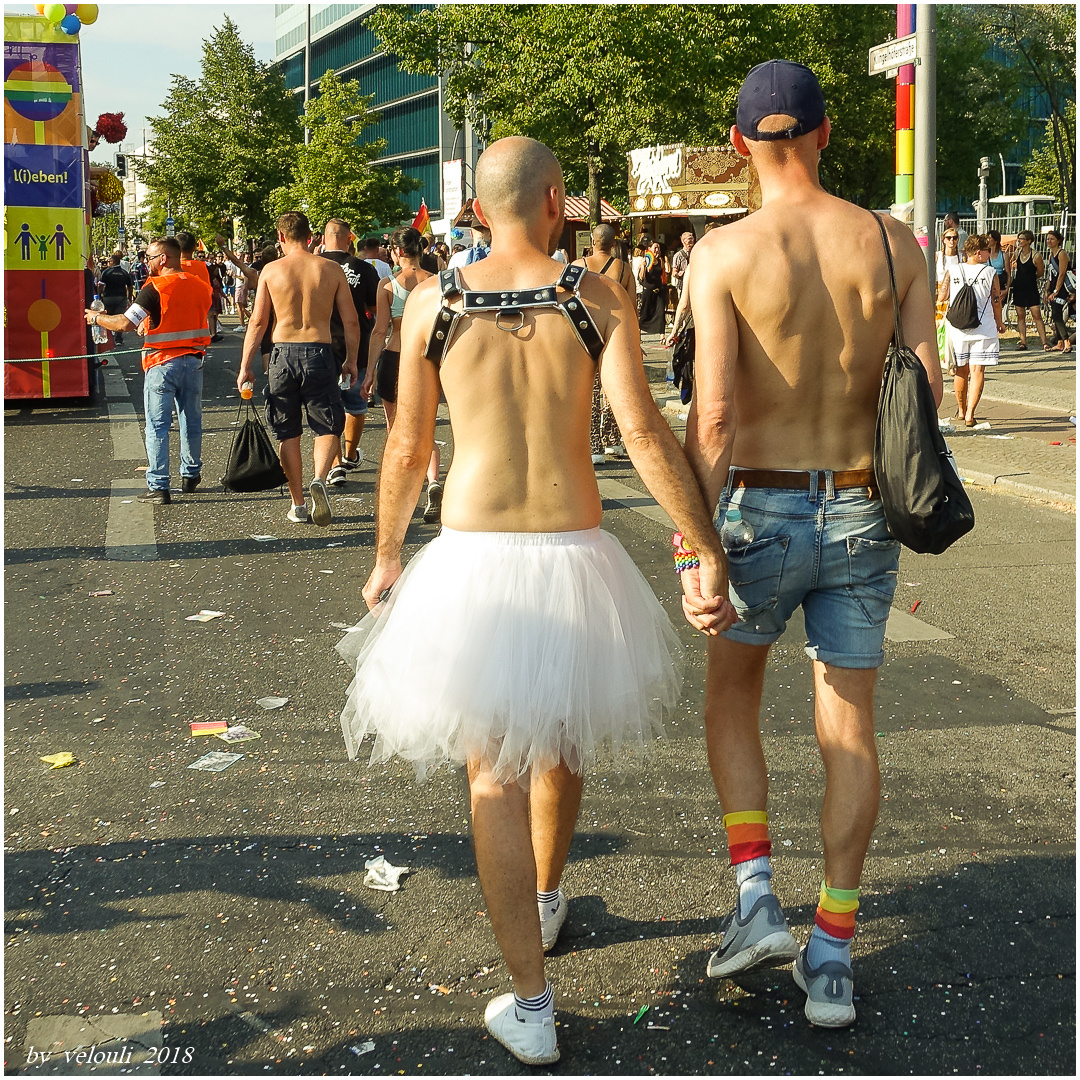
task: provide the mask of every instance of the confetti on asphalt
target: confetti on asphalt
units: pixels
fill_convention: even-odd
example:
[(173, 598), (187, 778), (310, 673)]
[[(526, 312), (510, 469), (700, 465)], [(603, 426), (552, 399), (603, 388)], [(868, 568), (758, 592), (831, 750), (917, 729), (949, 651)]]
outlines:
[(165, 782), (157, 780), (150, 784), (150, 788), (156, 788), (160, 787), (165, 786)]
[(210, 751), (189, 765), (189, 769), (220, 772), (227, 768), (242, 758), (244, 754), (220, 751)]
[(196, 614), (186, 617), (185, 621), (207, 622), (225, 615), (223, 612), (204, 609)]
[(112, 590), (100, 590), (98, 591), (90, 592), (90, 596), (92, 597), (109, 596), (114, 594)]
[(633, 1020), (633, 1024), (636, 1025), (642, 1018), (648, 1010), (649, 1006), (647, 1004), (642, 1006)]
[(917, 587), (921, 585), (921, 582), (905, 582), (905, 585), (909, 587)]
[(257, 699), (257, 704), (261, 706), (264, 710), (271, 710), (281, 707), (289, 701), (289, 697), (279, 697), (269, 696)]
[(913, 615), (920, 605), (922, 600), (918, 600), (911, 606), (910, 611)]
[(276, 541), (278, 539), (276, 536), (270, 535), (251, 534), (251, 538), (256, 541), (265, 543), (266, 542)]
[(331, 575), (335, 572), (332, 570), (326, 569), (322, 569), (317, 572), (327, 575)]
[(74, 764), (76, 759), (72, 753), (68, 752), (62, 752), (52, 755), (42, 756), (40, 760), (50, 765), (52, 769), (56, 769), (66, 767)]
[(375, 1043), (371, 1039), (361, 1044), (349, 1046), (349, 1048), (352, 1053), (358, 1056), (371, 1052), (375, 1050)]

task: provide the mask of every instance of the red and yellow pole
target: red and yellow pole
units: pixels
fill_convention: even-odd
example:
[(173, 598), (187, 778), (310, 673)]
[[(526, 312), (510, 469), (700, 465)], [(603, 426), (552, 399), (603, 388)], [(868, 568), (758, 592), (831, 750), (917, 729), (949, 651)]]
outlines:
[[(914, 65), (906, 65), (900, 68), (896, 80), (896, 124), (895, 191), (894, 204), (905, 204), (914, 200), (914, 162), (915, 70)], [(913, 34), (916, 28), (916, 6), (912, 4), (897, 5), (897, 38)]]

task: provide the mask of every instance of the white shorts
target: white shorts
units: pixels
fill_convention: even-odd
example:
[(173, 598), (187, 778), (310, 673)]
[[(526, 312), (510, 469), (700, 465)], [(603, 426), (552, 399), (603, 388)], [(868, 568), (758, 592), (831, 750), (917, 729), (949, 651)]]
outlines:
[(527, 783), (564, 761), (578, 773), (601, 754), (646, 748), (656, 736), (663, 736), (662, 713), (677, 704), (681, 691), (682, 646), (662, 606), (617, 539), (600, 529), (546, 534), (453, 531), (447, 528), (410, 561), (387, 601), (346, 634), (336, 649), (356, 670), (341, 721), (349, 756), (355, 759), (364, 736), (374, 734), (372, 765), (397, 755), (413, 764), (419, 780), (440, 764), (478, 759), (490, 766), (499, 781)]

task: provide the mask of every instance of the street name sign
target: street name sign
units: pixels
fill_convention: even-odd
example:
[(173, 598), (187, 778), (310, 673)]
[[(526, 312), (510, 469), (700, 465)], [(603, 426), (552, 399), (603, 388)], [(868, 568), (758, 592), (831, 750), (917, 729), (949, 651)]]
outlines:
[(916, 34), (912, 34), (869, 48), (869, 75), (894, 73), (902, 66), (917, 64), (919, 60), (916, 44)]

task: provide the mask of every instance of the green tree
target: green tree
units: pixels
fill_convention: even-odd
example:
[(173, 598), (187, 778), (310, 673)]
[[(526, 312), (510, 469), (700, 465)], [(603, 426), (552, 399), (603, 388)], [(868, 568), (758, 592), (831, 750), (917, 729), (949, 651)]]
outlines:
[(238, 216), (249, 233), (262, 232), (270, 222), (269, 197), (290, 176), (295, 147), (303, 138), (296, 102), (286, 88), (280, 73), (255, 60), (253, 48), (242, 40), (235, 24), (227, 15), (224, 24), (203, 42), (203, 56), (199, 81), (175, 74), (160, 117), (151, 118), (154, 156), (145, 162), (133, 162), (142, 180), (163, 199), (171, 198), (175, 218), (178, 211), (192, 221)]
[(460, 127), (468, 118), (488, 137), (527, 134), (548, 144), (562, 163), (569, 188), (588, 187), (593, 221), (597, 218), (601, 188), (617, 201), (626, 188), (626, 152), (634, 147), (669, 142), (712, 144), (727, 142), (739, 86), (752, 65), (780, 55), (805, 61), (819, 72), (837, 134), (823, 169), (829, 188), (846, 197), (888, 202), (891, 189), (891, 92), (864, 74), (866, 49), (888, 36), (889, 9), (854, 5), (588, 5), (445, 5), (419, 12), (388, 6), (372, 17), (369, 25), (406, 70), (446, 76), (445, 109)]
[(1021, 91), (1021, 72), (1005, 63), (1001, 54), (988, 51), (983, 10), (976, 7), (939, 5), (937, 29), (937, 199), (970, 214), (971, 201), (978, 188), (977, 172), (980, 157), (987, 156), (996, 162), (997, 154), (1015, 144), (1027, 130), (1027, 117), (1015, 106)]
[[(1072, 4), (986, 5), (977, 9), (984, 32), (991, 40), (1020, 59), (1022, 68), (1033, 86), (1043, 93), (1049, 105), (1049, 143), (1057, 172), (1056, 182), (1042, 193), (1057, 192), (1061, 204), (1071, 211), (1074, 207), (1076, 168), (1075, 107), (1076, 52), (1076, 11)], [(1072, 121), (1069, 112), (1070, 101), (1073, 105)]]
[(337, 216), (349, 222), (358, 233), (371, 229), (376, 221), (385, 226), (413, 216), (400, 195), (420, 188), (420, 182), (393, 166), (378, 166), (377, 159), (386, 150), (386, 140), (365, 138), (365, 130), (378, 122), (379, 114), (370, 110), (372, 98), (361, 94), (357, 80), (343, 82), (329, 69), (320, 81), (318, 95), (306, 102), (305, 121), (310, 133), (310, 143), (298, 145), (295, 151), (296, 169), (292, 183), (276, 188), (269, 201), (275, 213), (298, 209), (307, 214), (314, 228)]
[[(1042, 142), (1033, 150), (1031, 157), (1024, 168), (1024, 181), (1019, 193), (1024, 194), (1046, 194), (1060, 190), (1060, 175), (1053, 120), (1048, 120)], [(1069, 129), (1075, 131), (1076, 119), (1076, 102), (1068, 102), (1065, 107), (1065, 121)], [(1071, 210), (1071, 202), (1064, 204)]]

